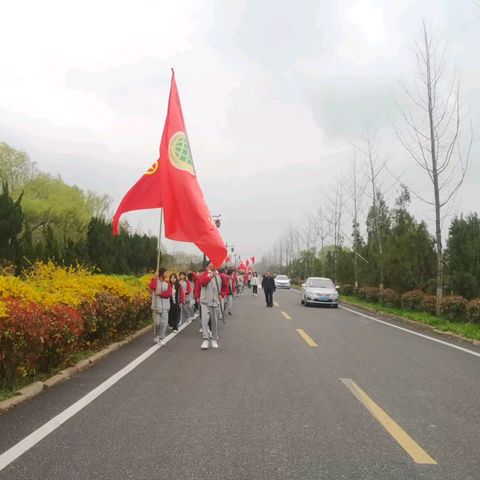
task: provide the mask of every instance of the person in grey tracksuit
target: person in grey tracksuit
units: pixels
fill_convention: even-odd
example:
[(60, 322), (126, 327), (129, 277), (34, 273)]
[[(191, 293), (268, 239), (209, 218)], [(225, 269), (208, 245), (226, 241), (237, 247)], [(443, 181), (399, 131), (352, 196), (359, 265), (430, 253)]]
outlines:
[(153, 315), (156, 327), (156, 334), (153, 340), (157, 343), (162, 342), (166, 336), (168, 327), (168, 316), (170, 308), (170, 299), (172, 292), (170, 284), (165, 280), (164, 276), (166, 271), (164, 268), (160, 268), (157, 275), (155, 276), (156, 282), (150, 285), (156, 287), (152, 289), (152, 307)]
[(202, 311), (202, 330), (203, 340), (201, 348), (205, 350), (209, 348), (209, 331), (208, 324), (210, 319), (212, 340), (211, 344), (212, 348), (218, 348), (218, 320), (221, 316), (220, 305), (220, 296), (222, 285), (222, 280), (212, 263), (208, 265), (207, 270), (200, 276), (199, 281), (201, 288), (201, 293), (200, 300)]

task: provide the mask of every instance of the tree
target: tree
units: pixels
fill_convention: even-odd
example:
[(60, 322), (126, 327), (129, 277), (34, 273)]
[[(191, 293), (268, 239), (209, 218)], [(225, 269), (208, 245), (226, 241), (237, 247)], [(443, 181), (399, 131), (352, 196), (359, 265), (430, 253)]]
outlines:
[(6, 180), (2, 186), (2, 192), (0, 196), (0, 258), (9, 261), (14, 261), (17, 265), (20, 257), (19, 236), (22, 230), (23, 220), (23, 214), (21, 206), (22, 194), (15, 200), (10, 196), (8, 183)]
[(445, 52), (436, 36), (432, 34), (423, 21), (422, 38), (415, 43), (416, 79), (413, 87), (409, 88), (402, 84), (408, 102), (407, 106), (397, 105), (403, 119), (405, 133), (401, 134), (396, 127), (397, 135), (406, 151), (420, 169), (424, 171), (432, 186), (431, 198), (426, 198), (411, 190), (420, 200), (433, 207), (435, 212), (435, 231), (437, 264), (436, 281), (436, 311), (440, 314), (443, 291), (443, 272), (444, 266), (442, 240), (442, 231), (443, 209), (455, 196), (463, 182), (467, 172), (472, 142), (472, 135), (466, 147), (462, 148), (461, 136), (462, 132), (462, 117), (460, 95), (460, 87), (455, 75), (447, 80), (447, 62)]
[(418, 223), (408, 211), (408, 206), (410, 202), (410, 195), (407, 187), (403, 186), (400, 194), (396, 201), (396, 207), (391, 211), (390, 228), (389, 233), (385, 240), (384, 246), (385, 276), (387, 286), (401, 292), (418, 288), (428, 289), (430, 281), (435, 277), (435, 260), (434, 241), (424, 222)]
[(450, 226), (449, 231), (447, 257), (447, 262), (448, 284), (453, 293), (459, 294), (468, 298), (480, 297), (480, 220), (477, 214), (473, 213), (464, 218), (463, 216), (455, 217)]
[(9, 188), (12, 193), (15, 194), (21, 191), (24, 187), (24, 185), (34, 177), (37, 171), (36, 166), (29, 158), (27, 153), (22, 151), (17, 150), (4, 143), (0, 143), (0, 180), (3, 182), (8, 182)]

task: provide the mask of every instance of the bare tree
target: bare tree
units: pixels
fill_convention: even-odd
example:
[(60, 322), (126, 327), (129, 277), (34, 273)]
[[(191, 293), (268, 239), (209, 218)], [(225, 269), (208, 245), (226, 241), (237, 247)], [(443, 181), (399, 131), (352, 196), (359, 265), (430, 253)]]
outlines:
[(358, 250), (361, 244), (361, 237), (359, 221), (359, 216), (363, 206), (363, 199), (367, 183), (359, 179), (356, 154), (354, 154), (351, 167), (351, 182), (345, 186), (351, 201), (351, 205), (348, 211), (352, 218), (352, 245), (353, 257), (354, 279), (354, 284), (355, 288), (358, 288), (358, 258), (359, 254)]
[(326, 207), (329, 213), (328, 221), (333, 238), (334, 250), (334, 279), (335, 283), (338, 283), (338, 252), (343, 242), (342, 229), (342, 216), (344, 204), (343, 189), (343, 184), (339, 181), (336, 188), (334, 196), (329, 199), (326, 203)]
[(378, 206), (378, 201), (382, 194), (382, 176), (385, 168), (386, 160), (380, 153), (379, 141), (376, 133), (367, 128), (364, 137), (364, 145), (358, 147), (359, 151), (363, 154), (367, 161), (367, 177), (371, 190), (371, 194), (373, 221), (374, 236), (377, 243), (378, 253), (378, 264), (379, 286), (380, 295), (383, 293), (384, 285), (384, 268), (383, 247), (384, 241), (383, 234), (382, 223)]
[(445, 48), (439, 41), (437, 36), (431, 33), (424, 20), (421, 38), (413, 44), (416, 64), (416, 78), (411, 89), (402, 83), (402, 87), (407, 99), (406, 106), (397, 105), (402, 117), (404, 125), (403, 134), (394, 126), (398, 137), (403, 146), (420, 169), (424, 171), (431, 183), (433, 199), (423, 196), (411, 189), (410, 190), (416, 197), (434, 208), (437, 264), (436, 293), (436, 312), (440, 314), (443, 291), (443, 272), (442, 217), (443, 209), (455, 196), (462, 184), (467, 173), (473, 138), (470, 134), (470, 141), (464, 146), (461, 141), (462, 127), (462, 107), (460, 97), (460, 86), (455, 73), (448, 77)]

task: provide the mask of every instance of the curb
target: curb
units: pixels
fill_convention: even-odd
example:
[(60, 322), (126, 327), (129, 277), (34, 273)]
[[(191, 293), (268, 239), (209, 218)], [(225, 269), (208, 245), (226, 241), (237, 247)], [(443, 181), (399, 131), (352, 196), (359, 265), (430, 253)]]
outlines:
[(460, 341), (465, 343), (469, 343), (475, 346), (480, 346), (480, 341), (478, 340), (470, 339), (449, 331), (442, 331), (431, 325), (425, 324), (396, 315), (377, 310), (366, 306), (360, 306), (342, 299), (341, 303), (375, 315), (384, 318), (396, 321), (414, 327), (418, 330), (422, 330), (430, 332)]
[(115, 351), (151, 330), (153, 326), (149, 325), (129, 336), (123, 340), (113, 343), (107, 347), (78, 362), (73, 366), (65, 369), (44, 381), (38, 381), (30, 384), (15, 392), (13, 396), (3, 401), (0, 401), (0, 414), (15, 406), (28, 400), (39, 394), (45, 389), (51, 388), (67, 380), (76, 374), (89, 368)]

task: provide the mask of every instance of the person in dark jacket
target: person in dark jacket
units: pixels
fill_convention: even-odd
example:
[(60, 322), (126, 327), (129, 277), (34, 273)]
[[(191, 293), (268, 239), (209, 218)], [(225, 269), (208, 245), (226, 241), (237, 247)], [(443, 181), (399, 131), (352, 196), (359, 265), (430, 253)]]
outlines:
[(179, 284), (177, 275), (173, 273), (169, 278), (169, 282), (172, 290), (172, 294), (170, 298), (170, 308), (168, 318), (169, 325), (173, 330), (174, 333), (178, 332), (178, 327), (180, 319), (181, 309), (185, 302), (185, 295), (183, 290), (180, 284)]
[(274, 293), (276, 289), (274, 280), (273, 276), (271, 272), (268, 272), (267, 274), (263, 276), (262, 283), (262, 289), (264, 290), (266, 302), (266, 306), (269, 307), (273, 307), (273, 293)]

